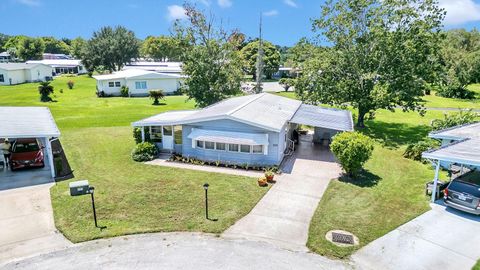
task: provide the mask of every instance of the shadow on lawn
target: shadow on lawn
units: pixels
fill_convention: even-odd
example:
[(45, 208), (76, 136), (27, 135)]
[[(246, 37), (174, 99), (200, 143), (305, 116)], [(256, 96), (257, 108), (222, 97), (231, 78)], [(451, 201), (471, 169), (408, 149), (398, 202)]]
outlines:
[(380, 177), (374, 174), (367, 170), (362, 170), (357, 176), (353, 177), (353, 178), (344, 174), (340, 177), (339, 176), (338, 180), (345, 183), (349, 183), (363, 188), (364, 187), (372, 187), (378, 184), (378, 183), (381, 179)]
[(361, 132), (369, 136), (383, 144), (385, 147), (396, 148), (400, 146), (408, 144), (417, 142), (425, 138), (431, 130), (430, 126), (422, 125), (413, 125), (402, 123), (390, 123), (374, 120), (366, 123), (367, 127), (363, 130)]

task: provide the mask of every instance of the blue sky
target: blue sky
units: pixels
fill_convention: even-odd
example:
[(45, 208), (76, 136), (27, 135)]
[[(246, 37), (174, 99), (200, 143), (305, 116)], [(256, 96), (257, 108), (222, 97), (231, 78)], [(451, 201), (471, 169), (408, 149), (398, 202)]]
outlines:
[[(168, 34), (173, 19), (184, 17), (181, 7), (184, 1), (166, 0), (110, 0), (84, 0), (80, 1), (60, 0), (0, 0), (1, 27), (0, 32), (13, 35), (22, 34), (32, 36), (49, 36), (73, 38), (79, 36), (89, 38), (94, 31), (105, 25), (122, 25), (134, 31), (140, 39), (150, 35)], [(257, 36), (259, 15), (264, 14), (264, 37), (276, 44), (291, 46), (303, 36), (312, 37), (311, 26), (311, 19), (319, 16), (321, 5), (325, 0), (190, 0), (200, 8), (208, 12), (212, 12), (218, 20), (222, 20), (226, 28), (237, 28), (248, 36)], [(480, 27), (480, 0), (440, 0), (441, 5), (447, 10), (448, 14), (445, 23), (447, 28), (464, 28)]]

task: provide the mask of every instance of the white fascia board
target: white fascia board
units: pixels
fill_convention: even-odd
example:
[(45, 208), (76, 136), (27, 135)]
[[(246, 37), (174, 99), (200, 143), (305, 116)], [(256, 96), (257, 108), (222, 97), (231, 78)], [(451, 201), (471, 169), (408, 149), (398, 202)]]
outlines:
[(57, 133), (53, 134), (35, 134), (37, 135), (25, 134), (20, 135), (14, 134), (1, 134), (0, 137), (5, 138), (13, 138), (17, 139), (26, 138), (47, 138), (56, 137), (60, 137), (60, 133)]
[(424, 158), (433, 160), (444, 161), (454, 163), (469, 165), (476, 166), (480, 166), (480, 162), (476, 161), (469, 160), (465, 159), (454, 158), (448, 157), (439, 157), (435, 155), (432, 153), (423, 153), (422, 156)]
[(466, 137), (444, 135), (432, 133), (431, 132), (428, 136), (428, 137), (436, 139), (445, 140), (454, 140), (458, 141), (460, 140), (464, 140)]

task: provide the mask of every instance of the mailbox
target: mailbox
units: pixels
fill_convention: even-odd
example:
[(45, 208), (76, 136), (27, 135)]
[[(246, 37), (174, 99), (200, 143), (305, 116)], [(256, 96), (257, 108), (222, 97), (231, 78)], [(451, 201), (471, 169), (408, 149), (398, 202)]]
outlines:
[(83, 180), (81, 181), (77, 181), (69, 183), (70, 195), (73, 196), (77, 196), (89, 194), (90, 192), (89, 193), (90, 188), (88, 180)]

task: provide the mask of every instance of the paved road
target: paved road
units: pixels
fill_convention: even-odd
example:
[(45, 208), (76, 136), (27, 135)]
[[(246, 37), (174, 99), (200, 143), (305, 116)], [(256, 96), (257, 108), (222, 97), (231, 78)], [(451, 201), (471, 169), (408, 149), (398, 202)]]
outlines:
[(363, 269), (417, 269), (421, 270), (434, 269), (445, 269), (470, 270), (480, 256), (480, 217), (468, 214), (436, 204), (432, 204), (432, 209), (424, 214), (405, 224), (367, 245), (352, 256), (357, 266)]
[(330, 151), (310, 142), (311, 138), (306, 138), (299, 146), (295, 153), (294, 158), (290, 158), (283, 169), (284, 173), (279, 177), (277, 182), (260, 201), (251, 212), (228, 229), (222, 236), (228, 238), (241, 238), (258, 241), (265, 241), (290, 250), (299, 251), (309, 251), (306, 246), (310, 222), (319, 202), (331, 179), (338, 177), (341, 170)]
[(60, 269), (64, 270), (73, 269), (193, 269), (197, 270), (208, 269), (262, 269), (266, 270), (271, 269), (279, 270), (284, 269), (351, 269), (351, 266), (344, 262), (331, 260), (314, 254), (293, 252), (284, 250), (265, 243), (240, 240), (228, 240), (209, 235), (186, 233), (160, 233), (143, 235), (127, 236), (88, 242), (76, 245), (68, 249), (40, 256), (4, 266), (4, 269)]
[(50, 252), (56, 250), (65, 248), (71, 245), (56, 229), (54, 223), (49, 190), (52, 184), (45, 184), (43, 185), (0, 191), (0, 263), (27, 256), (31, 256), (45, 252)]

